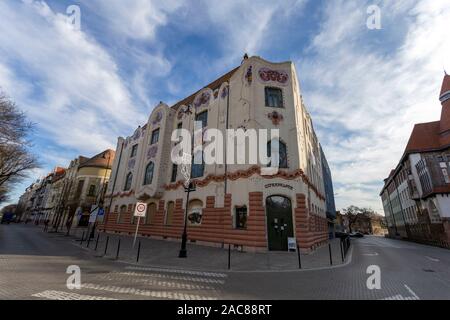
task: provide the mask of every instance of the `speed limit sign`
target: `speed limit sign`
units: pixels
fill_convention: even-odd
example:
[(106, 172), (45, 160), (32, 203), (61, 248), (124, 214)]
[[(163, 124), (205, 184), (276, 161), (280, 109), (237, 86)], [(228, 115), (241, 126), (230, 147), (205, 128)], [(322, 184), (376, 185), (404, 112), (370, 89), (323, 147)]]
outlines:
[(147, 204), (146, 203), (138, 202), (136, 205), (134, 215), (136, 217), (145, 217), (146, 215), (147, 208)]

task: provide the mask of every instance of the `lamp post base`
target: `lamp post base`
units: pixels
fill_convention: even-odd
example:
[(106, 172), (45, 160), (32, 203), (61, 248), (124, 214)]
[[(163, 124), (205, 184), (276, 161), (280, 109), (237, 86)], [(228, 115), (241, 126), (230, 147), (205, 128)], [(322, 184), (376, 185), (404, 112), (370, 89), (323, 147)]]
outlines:
[(182, 236), (182, 239), (181, 248), (179, 252), (179, 258), (187, 258), (187, 250), (186, 246), (187, 242), (187, 234), (185, 231)]

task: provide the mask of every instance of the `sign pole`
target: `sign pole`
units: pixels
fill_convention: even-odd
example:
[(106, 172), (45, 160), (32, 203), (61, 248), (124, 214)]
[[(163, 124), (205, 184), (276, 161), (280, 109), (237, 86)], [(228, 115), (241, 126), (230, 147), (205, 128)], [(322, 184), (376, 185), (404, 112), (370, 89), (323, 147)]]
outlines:
[(135, 234), (133, 244), (133, 249), (135, 246), (136, 240), (137, 238), (138, 230), (140, 222), (140, 217), (138, 217), (138, 218)]

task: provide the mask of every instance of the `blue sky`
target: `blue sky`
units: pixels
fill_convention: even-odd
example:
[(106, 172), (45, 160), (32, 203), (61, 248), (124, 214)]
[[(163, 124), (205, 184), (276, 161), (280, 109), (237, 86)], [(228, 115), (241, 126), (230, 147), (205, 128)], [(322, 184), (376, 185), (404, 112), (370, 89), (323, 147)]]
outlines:
[[(171, 104), (185, 97), (239, 64), (245, 52), (273, 61), (293, 60), (296, 64), (304, 98), (313, 118), (316, 130), (332, 169), (338, 209), (353, 203), (382, 211), (378, 195), (383, 180), (401, 156), (414, 123), (438, 120), (440, 112), (438, 97), (444, 67), (450, 71), (450, 2), (446, 0), (414, 0), (390, 1), (334, 0), (233, 1), (199, 0), (194, 1), (104, 0), (63, 1), (59, 0), (1, 0), (0, 8), (0, 86), (28, 115), (37, 125), (33, 138), (33, 150), (41, 159), (43, 166), (14, 190), (14, 201), (32, 181), (50, 171), (56, 165), (65, 166), (79, 154), (91, 156), (107, 148), (115, 148), (117, 136), (127, 136), (140, 124), (144, 123), (153, 107), (160, 101)], [(366, 27), (367, 7), (376, 3), (381, 9), (382, 30), (370, 30)], [(74, 4), (81, 8), (81, 28), (78, 32), (66, 21), (66, 7)]]

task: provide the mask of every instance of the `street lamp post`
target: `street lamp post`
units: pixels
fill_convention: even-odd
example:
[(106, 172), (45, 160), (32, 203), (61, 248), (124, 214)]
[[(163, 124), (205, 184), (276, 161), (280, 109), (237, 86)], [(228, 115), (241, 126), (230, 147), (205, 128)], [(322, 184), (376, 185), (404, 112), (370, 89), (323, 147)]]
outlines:
[(191, 192), (196, 190), (192, 182), (190, 182), (188, 187), (185, 187), (185, 192), (187, 193), (185, 210), (184, 221), (184, 228), (182, 236), (181, 248), (179, 254), (179, 258), (187, 258), (187, 247), (186, 249), (187, 243), (187, 221), (188, 211), (190, 192)]

